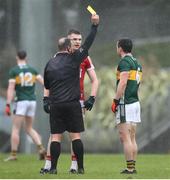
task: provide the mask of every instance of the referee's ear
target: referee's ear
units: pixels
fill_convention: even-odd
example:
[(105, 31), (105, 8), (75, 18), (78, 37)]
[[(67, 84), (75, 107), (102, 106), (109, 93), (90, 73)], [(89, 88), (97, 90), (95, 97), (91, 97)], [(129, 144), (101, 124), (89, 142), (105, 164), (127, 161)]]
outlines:
[(68, 51), (68, 48), (72, 47), (71, 46), (70, 38), (69, 40), (67, 37), (63, 37), (59, 39), (58, 43), (58, 47), (59, 51)]
[(70, 53), (74, 53), (73, 52), (71, 47), (67, 47), (67, 51)]

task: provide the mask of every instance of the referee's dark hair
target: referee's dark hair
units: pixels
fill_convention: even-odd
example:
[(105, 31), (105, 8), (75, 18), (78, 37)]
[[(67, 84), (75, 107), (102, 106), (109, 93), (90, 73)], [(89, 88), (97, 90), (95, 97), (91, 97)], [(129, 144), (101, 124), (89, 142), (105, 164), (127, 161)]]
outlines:
[(21, 50), (17, 52), (17, 55), (20, 60), (24, 60), (25, 59), (27, 55), (26, 51), (22, 50)]
[(58, 47), (59, 51), (64, 51), (68, 49), (71, 45), (70, 39), (66, 38), (67, 37), (63, 37), (59, 39), (58, 42)]
[(133, 46), (132, 40), (127, 38), (123, 39), (118, 40), (118, 45), (117, 43), (118, 48), (121, 47), (125, 53), (131, 53)]

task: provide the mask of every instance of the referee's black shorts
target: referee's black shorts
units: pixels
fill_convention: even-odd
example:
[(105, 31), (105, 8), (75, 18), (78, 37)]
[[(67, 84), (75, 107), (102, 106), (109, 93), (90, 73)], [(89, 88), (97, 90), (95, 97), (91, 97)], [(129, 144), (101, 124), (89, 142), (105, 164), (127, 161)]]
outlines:
[(51, 134), (60, 134), (66, 131), (76, 133), (85, 131), (84, 130), (84, 124), (83, 119), (81, 106), (79, 101), (75, 101), (71, 102), (67, 102), (55, 104), (52, 104), (50, 107), (50, 124)]

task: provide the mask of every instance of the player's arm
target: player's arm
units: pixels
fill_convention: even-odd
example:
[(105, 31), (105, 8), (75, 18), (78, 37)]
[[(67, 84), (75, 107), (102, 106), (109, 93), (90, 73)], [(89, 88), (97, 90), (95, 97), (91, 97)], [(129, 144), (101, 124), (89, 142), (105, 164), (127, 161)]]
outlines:
[(94, 69), (91, 69), (87, 71), (88, 76), (91, 82), (91, 96), (92, 96), (96, 97), (98, 89), (99, 84), (96, 73)]
[(84, 107), (88, 110), (90, 111), (93, 107), (97, 93), (98, 87), (98, 81), (94, 68), (90, 68), (92, 69), (87, 70), (87, 73), (89, 78), (91, 82), (91, 94), (89, 98), (84, 102)]
[(39, 74), (36, 76), (36, 80), (41, 84), (44, 85), (44, 81), (42, 76)]
[(11, 103), (14, 97), (15, 89), (15, 80), (13, 79), (9, 79), (8, 87), (7, 92), (7, 99), (6, 103), (9, 104)]
[(125, 91), (128, 79), (129, 75), (129, 72), (128, 71), (124, 71), (120, 73), (120, 79), (117, 89), (115, 97), (115, 99), (119, 100), (121, 98)]
[(87, 71), (87, 73), (89, 77), (89, 78), (91, 81), (91, 94), (89, 98), (84, 102), (84, 107), (87, 109), (85, 110), (89, 110), (90, 111), (93, 107), (97, 93), (98, 87), (98, 80), (94, 69), (89, 69), (91, 70)]
[(7, 98), (5, 110), (5, 114), (9, 116), (11, 115), (11, 112), (10, 105), (13, 100), (15, 91), (15, 80), (13, 79), (9, 79), (9, 81), (7, 91)]
[(120, 74), (120, 78), (119, 83), (117, 87), (117, 89), (115, 97), (113, 100), (113, 102), (111, 108), (114, 113), (117, 111), (117, 106), (118, 108), (120, 98), (121, 98), (125, 91), (129, 75), (129, 72), (127, 71), (122, 71)]

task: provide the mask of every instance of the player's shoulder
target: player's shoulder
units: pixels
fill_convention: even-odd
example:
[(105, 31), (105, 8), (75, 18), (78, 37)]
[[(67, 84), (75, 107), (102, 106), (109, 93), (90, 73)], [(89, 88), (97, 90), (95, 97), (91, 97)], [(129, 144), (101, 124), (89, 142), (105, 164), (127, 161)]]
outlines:
[(123, 61), (125, 61), (130, 62), (132, 58), (131, 56), (125, 56), (120, 59)]
[(19, 70), (19, 66), (17, 65), (13, 66), (12, 69), (11, 67), (9, 71), (10, 73), (13, 72), (17, 72)]
[(27, 64), (27, 68), (33, 71), (37, 71), (36, 67), (34, 67), (31, 65)]
[(32, 73), (34, 75), (35, 75), (39, 74), (35, 66), (34, 68), (32, 65), (26, 64), (26, 66), (24, 67), (28, 73), (29, 72)]
[(87, 56), (83, 61), (83, 63), (90, 66), (94, 66), (90, 57), (91, 56)]
[(126, 65), (131, 64), (132, 64), (134, 59), (136, 59), (131, 56), (125, 56), (123, 57), (122, 57), (119, 64), (128, 64)]

